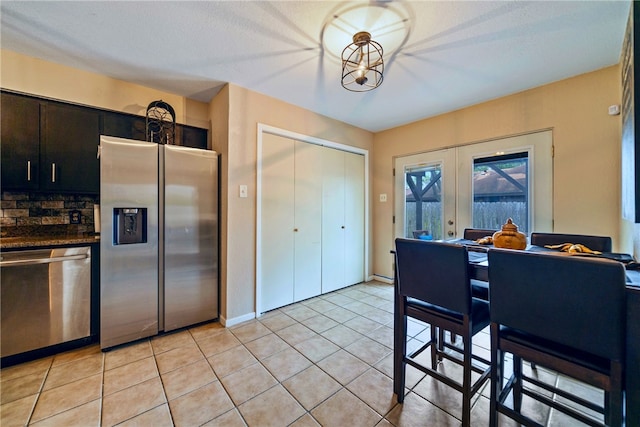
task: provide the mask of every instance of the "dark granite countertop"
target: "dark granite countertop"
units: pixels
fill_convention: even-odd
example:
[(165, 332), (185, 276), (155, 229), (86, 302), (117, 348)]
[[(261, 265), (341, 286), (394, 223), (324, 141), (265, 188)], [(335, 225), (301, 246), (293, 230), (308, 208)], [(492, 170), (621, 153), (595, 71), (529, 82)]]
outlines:
[(32, 248), (36, 249), (41, 247), (69, 245), (82, 245), (96, 243), (100, 242), (100, 236), (91, 234), (84, 234), (80, 235), (41, 235), (35, 236), (31, 235), (27, 236), (0, 237), (0, 250), (11, 249), (21, 249)]

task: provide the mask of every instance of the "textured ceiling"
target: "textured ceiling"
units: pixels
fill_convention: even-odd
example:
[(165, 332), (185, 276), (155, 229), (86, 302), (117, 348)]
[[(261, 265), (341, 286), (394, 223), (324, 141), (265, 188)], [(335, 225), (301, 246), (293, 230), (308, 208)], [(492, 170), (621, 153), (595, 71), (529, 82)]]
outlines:
[[(130, 1), (1, 1), (1, 48), (208, 102), (227, 81), (374, 132), (450, 111), (618, 63), (630, 1), (397, 1), (359, 2), (299, 1), (162, 1), (152, 2)], [(374, 40), (400, 34), (399, 48), (385, 54), (385, 69), (383, 85), (368, 93), (351, 93), (340, 86), (341, 64), (324, 39), (330, 27), (343, 33), (345, 47), (355, 32), (368, 29)], [(381, 9), (392, 9), (404, 19), (394, 27), (375, 23)], [(369, 5), (364, 23), (339, 22), (352, 8)]]

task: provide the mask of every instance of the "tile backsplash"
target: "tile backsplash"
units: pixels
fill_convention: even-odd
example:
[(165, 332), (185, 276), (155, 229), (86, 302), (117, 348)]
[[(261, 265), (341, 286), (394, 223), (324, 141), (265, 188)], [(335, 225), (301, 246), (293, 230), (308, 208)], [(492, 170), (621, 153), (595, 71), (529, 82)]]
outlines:
[[(94, 229), (94, 204), (99, 203), (99, 197), (95, 195), (58, 194), (31, 192), (15, 192), (1, 191), (0, 224), (3, 236), (20, 235), (26, 229), (32, 230), (47, 227), (42, 230), (49, 234), (77, 234), (92, 233)], [(72, 224), (70, 216), (73, 211), (78, 211), (80, 215), (78, 224)]]

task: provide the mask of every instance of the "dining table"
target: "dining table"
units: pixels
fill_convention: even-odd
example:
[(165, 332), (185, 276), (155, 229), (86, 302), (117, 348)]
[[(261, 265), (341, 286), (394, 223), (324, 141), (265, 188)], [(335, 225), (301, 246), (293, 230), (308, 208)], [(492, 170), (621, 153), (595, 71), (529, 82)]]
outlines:
[[(625, 375), (625, 418), (627, 427), (640, 427), (640, 270), (636, 261), (631, 255), (622, 253), (579, 254), (563, 252), (555, 249), (528, 244), (524, 250), (528, 252), (544, 252), (561, 256), (595, 256), (621, 262), (626, 266), (626, 301), (627, 309)], [(445, 242), (464, 245), (468, 249), (469, 261), (469, 278), (489, 283), (489, 275), (488, 252), (494, 246), (490, 245), (482, 245), (472, 240), (460, 239), (450, 239)], [(490, 291), (490, 282), (488, 286)]]
[[(626, 270), (626, 297), (627, 310), (626, 345), (625, 374), (625, 415), (627, 427), (640, 427), (640, 270), (636, 261), (631, 255), (622, 253), (603, 253), (599, 254), (569, 253), (545, 247), (533, 245), (528, 245), (524, 250), (530, 252), (540, 252), (551, 253), (563, 256), (580, 256), (605, 258), (624, 263)], [(462, 244), (467, 247), (469, 256), (469, 276), (473, 279), (488, 282), (489, 277), (488, 251), (493, 245), (481, 245), (472, 240), (454, 239), (446, 242)]]

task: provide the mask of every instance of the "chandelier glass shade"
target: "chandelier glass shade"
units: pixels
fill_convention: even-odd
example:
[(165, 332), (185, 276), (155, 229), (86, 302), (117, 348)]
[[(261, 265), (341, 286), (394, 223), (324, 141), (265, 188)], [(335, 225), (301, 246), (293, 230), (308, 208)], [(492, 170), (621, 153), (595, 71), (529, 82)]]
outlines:
[(345, 89), (356, 92), (364, 92), (377, 88), (383, 81), (384, 64), (383, 59), (383, 50), (380, 44), (372, 40), (369, 32), (362, 31), (357, 33), (353, 37), (353, 42), (346, 47), (342, 53), (342, 85)]

